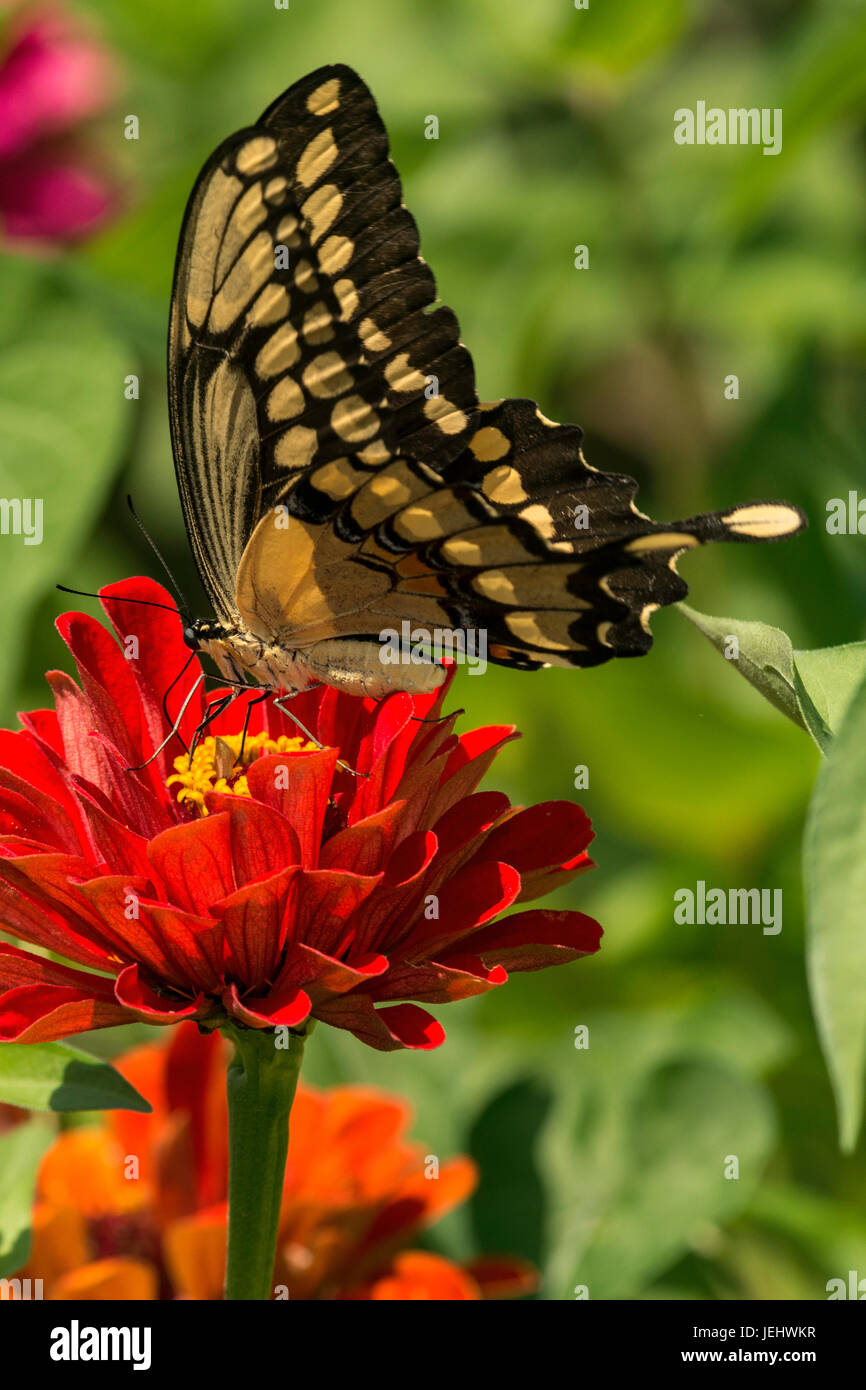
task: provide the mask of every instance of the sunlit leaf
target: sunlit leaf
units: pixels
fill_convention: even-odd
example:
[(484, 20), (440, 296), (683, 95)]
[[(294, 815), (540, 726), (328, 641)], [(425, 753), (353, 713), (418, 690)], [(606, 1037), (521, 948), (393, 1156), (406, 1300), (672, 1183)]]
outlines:
[(34, 1110), (71, 1111), (103, 1109), (120, 1109), (149, 1112), (152, 1107), (115, 1069), (96, 1058), (60, 1042), (38, 1044), (0, 1043), (0, 1102)]
[(804, 837), (804, 867), (807, 905), (808, 965), (812, 998), (822, 1044), (836, 1097), (841, 1143), (845, 1150), (853, 1149), (861, 1125), (866, 1064), (866, 932), (863, 925), (866, 896), (866, 682), (861, 683), (817, 777)]

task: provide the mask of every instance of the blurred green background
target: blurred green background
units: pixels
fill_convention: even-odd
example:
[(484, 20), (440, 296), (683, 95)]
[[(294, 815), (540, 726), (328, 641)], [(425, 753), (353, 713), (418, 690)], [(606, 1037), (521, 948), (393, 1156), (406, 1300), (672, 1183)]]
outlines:
[[(50, 621), (63, 607), (55, 581), (92, 589), (133, 572), (156, 573), (122, 502), (128, 490), (188, 593), (198, 595), (174, 484), (166, 413), (165, 330), (177, 233), (187, 194), (203, 159), (228, 132), (250, 122), (291, 82), (319, 64), (342, 61), (357, 68), (376, 94), (428, 259), (474, 356), (481, 399), (530, 394), (549, 416), (583, 425), (590, 462), (637, 477), (642, 508), (663, 519), (768, 496), (799, 502), (813, 520), (807, 535), (781, 547), (719, 547), (683, 562), (695, 608), (780, 625), (804, 648), (866, 637), (863, 538), (826, 535), (826, 500), (862, 486), (866, 407), (863, 148), (866, 105), (866, 9), (842, 0), (594, 0), (581, 12), (567, 0), (442, 0), (434, 6), (397, 0), (294, 0), (287, 12), (241, 0), (97, 0), (77, 6), (121, 58), (125, 86), (101, 142), (128, 187), (125, 213), (95, 240), (63, 257), (4, 256), (0, 269), (0, 412), (27, 436), (46, 498), (46, 540), (5, 575), (3, 715), (47, 702), (41, 672), (65, 660)], [(594, 1298), (824, 1298), (827, 1279), (866, 1272), (866, 1168), (862, 1154), (843, 1157), (804, 980), (799, 840), (818, 755), (806, 737), (760, 700), (676, 611), (655, 616), (656, 646), (647, 658), (582, 673), (461, 672), (454, 694), (470, 723), (514, 721), (523, 731), (488, 778), (519, 803), (574, 796), (594, 818), (598, 869), (557, 897), (598, 917), (607, 932), (597, 959), (514, 980), (483, 999), (440, 1011), (449, 1039), (434, 1055), (380, 1055), (322, 1026), (308, 1047), (308, 1081), (364, 1080), (404, 1093), (417, 1107), (416, 1133), (433, 1153), (473, 1152), (484, 1172), (478, 1197), (429, 1236), (443, 1250), (524, 1253), (543, 1269), (542, 1299), (570, 1299), (579, 1284)], [(771, 159), (755, 147), (680, 147), (673, 142), (673, 111), (704, 99), (709, 105), (783, 107), (783, 152)], [(701, 879), (711, 886), (783, 888), (784, 929), (674, 925), (673, 892)], [(5, 495), (31, 495), (36, 484), (4, 477)], [(92, 1038), (101, 1051), (128, 1044), (129, 1032)], [(122, 116), (140, 117), (140, 140), (124, 141)], [(37, 430), (26, 408), (29, 390), (45, 404)], [(140, 400), (123, 399), (127, 374), (141, 377)], [(575, 245), (589, 246), (590, 269), (574, 269)], [(740, 400), (724, 399), (727, 374), (739, 375)], [(589, 767), (589, 788), (573, 791), (577, 764)], [(439, 140), (423, 138), (427, 115), (439, 116)], [(724, 1178), (727, 1155), (739, 1158), (739, 1179)], [(589, 1026), (589, 1049), (575, 1048), (577, 1026)]]

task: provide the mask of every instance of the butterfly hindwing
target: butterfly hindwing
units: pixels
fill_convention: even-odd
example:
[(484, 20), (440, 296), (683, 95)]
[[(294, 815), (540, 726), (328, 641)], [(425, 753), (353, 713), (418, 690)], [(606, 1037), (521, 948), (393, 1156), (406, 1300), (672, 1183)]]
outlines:
[(637, 486), (629, 477), (596, 471), (582, 458), (580, 429), (546, 420), (532, 400), (506, 400), (481, 409), (477, 427), (464, 453), (440, 470), (410, 459), (397, 459), (374, 470), (356, 458), (307, 472), (287, 500), (288, 528), (281, 532), (279, 516), (261, 522), (247, 550), (238, 585), (240, 609), (247, 622), (260, 615), (293, 646), (343, 635), (376, 640), (405, 621), (417, 629), (483, 629), (491, 660), (527, 670), (548, 664), (587, 668), (617, 656), (642, 655), (652, 644), (649, 622), (653, 610), (685, 597), (687, 586), (674, 567), (678, 554), (711, 539), (762, 540), (768, 531), (788, 535), (802, 526), (801, 513), (785, 504), (757, 504), (669, 525), (647, 519), (633, 504)]

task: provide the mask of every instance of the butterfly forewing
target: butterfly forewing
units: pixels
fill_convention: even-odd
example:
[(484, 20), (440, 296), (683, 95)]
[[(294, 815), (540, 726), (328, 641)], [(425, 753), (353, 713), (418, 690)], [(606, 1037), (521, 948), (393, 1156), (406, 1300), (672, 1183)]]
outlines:
[(231, 137), (211, 157), (197, 182), (186, 212), (176, 270), (169, 344), (169, 375), (173, 446), (185, 518), (202, 578), (221, 616), (232, 614), (239, 559), (256, 523), (307, 475), (360, 483), (399, 452), (444, 463), (460, 453), (471, 434), (476, 410), (473, 366), (452, 311), (436, 303), (435, 280), (420, 256), (416, 224), (402, 203), (401, 183), (389, 158), (387, 137), (369, 90), (349, 68), (324, 68), (295, 85), (252, 127)]

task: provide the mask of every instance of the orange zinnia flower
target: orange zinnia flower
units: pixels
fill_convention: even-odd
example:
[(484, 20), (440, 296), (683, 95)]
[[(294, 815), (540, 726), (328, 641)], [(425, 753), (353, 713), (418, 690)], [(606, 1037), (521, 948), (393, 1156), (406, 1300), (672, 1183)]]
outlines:
[[(44, 1297), (56, 1300), (221, 1299), (225, 1266), (227, 1159), (224, 1044), (217, 1034), (204, 1035), (186, 1023), (175, 1030), (171, 1047), (144, 1046), (119, 1059), (118, 1068), (153, 1104), (153, 1114), (113, 1111), (97, 1125), (63, 1131), (43, 1158), (38, 1179), (31, 1257), (21, 1276), (42, 1280)], [(459, 1265), (435, 1253), (407, 1248), (419, 1231), (468, 1197), (477, 1183), (476, 1165), (465, 1156), (437, 1163), (404, 1137), (412, 1115), (404, 1101), (365, 1087), (339, 1087), (323, 1093), (301, 1085), (294, 1104), (273, 1282), (276, 1299), (469, 1300), (530, 1292), (537, 1282), (533, 1268), (521, 1260), (505, 1257)]]

